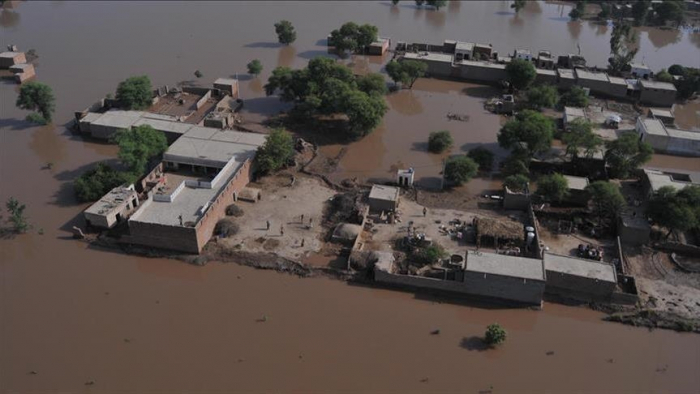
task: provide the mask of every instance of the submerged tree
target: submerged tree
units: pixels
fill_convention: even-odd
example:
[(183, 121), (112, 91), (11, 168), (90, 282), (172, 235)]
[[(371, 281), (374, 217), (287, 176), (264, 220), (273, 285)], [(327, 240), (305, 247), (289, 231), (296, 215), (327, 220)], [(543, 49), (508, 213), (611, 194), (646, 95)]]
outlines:
[(353, 22), (347, 22), (338, 29), (332, 31), (329, 38), (329, 45), (333, 46), (341, 55), (347, 51), (353, 52), (361, 50), (364, 52), (367, 46), (376, 41), (378, 37), (378, 28), (375, 26), (367, 24), (359, 25)]
[(541, 195), (550, 201), (560, 202), (565, 199), (569, 191), (568, 181), (564, 176), (558, 173), (555, 173), (541, 177), (537, 183), (537, 193)]
[(466, 155), (476, 162), (479, 166), (479, 171), (489, 171), (492, 169), (495, 156), (493, 152), (482, 146), (480, 146), (470, 150)]
[(526, 0), (514, 0), (510, 7), (514, 9), (516, 14), (518, 14), (520, 10), (524, 8), (526, 4)]
[(554, 125), (551, 119), (538, 112), (530, 110), (524, 110), (517, 114), (514, 119), (508, 121), (500, 130), (497, 138), (500, 146), (506, 149), (515, 149), (524, 148), (530, 156), (536, 153), (544, 152), (550, 149), (554, 133)]
[(88, 202), (98, 200), (107, 193), (114, 188), (127, 183), (133, 183), (138, 177), (138, 176), (128, 172), (117, 171), (110, 166), (105, 162), (99, 162), (96, 167), (80, 175), (74, 182), (74, 188), (76, 199), (80, 202)]
[(274, 24), (276, 34), (278, 35), (278, 39), (279, 43), (286, 45), (293, 43), (296, 39), (296, 33), (292, 23), (286, 20), (282, 20)]
[(536, 79), (536, 70), (533, 64), (527, 60), (519, 59), (515, 59), (506, 65), (505, 70), (508, 76), (508, 80), (516, 90), (521, 90), (526, 88)]
[(447, 0), (427, 0), (427, 5), (434, 7), (437, 11), (438, 10), (443, 7), (447, 4)]
[(257, 76), (262, 72), (263, 68), (263, 66), (259, 59), (255, 59), (253, 60), (247, 64), (248, 73)]
[(610, 53), (608, 70), (613, 74), (617, 75), (623, 71), (634, 58), (638, 50), (635, 44), (636, 40), (634, 36), (634, 32), (630, 24), (622, 21), (615, 21), (613, 25), (613, 29), (610, 40)]
[(497, 323), (495, 323), (488, 326), (485, 335), (484, 339), (485, 343), (491, 346), (499, 345), (505, 341), (507, 336), (507, 332)]
[(122, 108), (132, 110), (140, 110), (145, 109), (152, 105), (153, 99), (153, 91), (151, 81), (147, 75), (131, 77), (119, 83), (116, 93), (116, 98), (119, 102)]
[(396, 84), (407, 85), (411, 89), (417, 79), (424, 76), (428, 68), (427, 64), (423, 62), (415, 60), (406, 60), (399, 62), (391, 60), (386, 66), (387, 73)]
[(473, 160), (465, 155), (460, 155), (458, 156), (453, 156), (447, 159), (444, 169), (443, 178), (449, 182), (460, 185), (469, 181), (477, 174), (478, 168), (478, 164)]
[(29, 230), (29, 226), (28, 219), (24, 212), (26, 208), (25, 204), (21, 204), (18, 200), (11, 196), (6, 203), (6, 209), (10, 216), (8, 220), (12, 225), (14, 232), (19, 233), (24, 233)]
[(37, 111), (41, 118), (35, 117), (29, 119), (39, 123), (47, 123), (51, 122), (53, 114), (55, 111), (55, 98), (52, 89), (47, 85), (43, 83), (35, 81), (30, 81), (21, 85), (19, 95), (16, 102), (16, 106), (22, 109), (28, 110)]
[(429, 136), (428, 143), (428, 151), (435, 153), (441, 153), (451, 147), (453, 143), (453, 139), (449, 131), (445, 130), (440, 130), (442, 131), (431, 132)]

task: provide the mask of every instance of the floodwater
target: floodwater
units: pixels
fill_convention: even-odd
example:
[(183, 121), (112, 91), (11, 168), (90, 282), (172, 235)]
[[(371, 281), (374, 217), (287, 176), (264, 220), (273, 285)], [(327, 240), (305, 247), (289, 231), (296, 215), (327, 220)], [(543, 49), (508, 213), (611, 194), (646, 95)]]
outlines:
[[(176, 261), (140, 258), (90, 247), (69, 237), (85, 205), (74, 202), (71, 181), (99, 160), (114, 160), (116, 148), (72, 136), (64, 127), (75, 111), (86, 107), (130, 75), (149, 74), (157, 86), (193, 78), (194, 70), (201, 70), (207, 83), (219, 76), (243, 75), (246, 63), (257, 57), (266, 67), (260, 80), (246, 80), (242, 88), (248, 116), (264, 117), (284, 107), (273, 98), (264, 98), (261, 86), (276, 65), (302, 66), (313, 56), (325, 54), (324, 36), (347, 20), (374, 23), (395, 40), (440, 42), (447, 37), (492, 42), (497, 48), (536, 47), (529, 42), (537, 39), (554, 51), (572, 51), (571, 24), (557, 19), (561, 5), (531, 4), (516, 20), (505, 2), (451, 4), (442, 14), (414, 9), (408, 1), (395, 9), (388, 3), (287, 3), (50, 2), (13, 2), (0, 12), (1, 45), (13, 44), (38, 51), (38, 79), (51, 85), (58, 99), (55, 126), (31, 127), (22, 121), (27, 112), (15, 109), (16, 84), (0, 83), (0, 202), (13, 195), (25, 204), (34, 230), (23, 236), (0, 239), (0, 392), (94, 391), (107, 392), (186, 391), (338, 391), (595, 392), (696, 392), (700, 384), (700, 341), (697, 336), (664, 331), (648, 331), (600, 321), (601, 313), (547, 303), (542, 311), (489, 309), (438, 302), (406, 293), (352, 286), (334, 280), (304, 279), (227, 264), (194, 267)], [(442, 159), (423, 152), (411, 163), (401, 151), (414, 148), (418, 134), (443, 129), (454, 131), (457, 152), (478, 144), (494, 142), (470, 126), (497, 127), (497, 117), (479, 116), (479, 91), (467, 91), (472, 85), (420, 80), (414, 89), (388, 98), (390, 109), (382, 128), (347, 152), (346, 171), (366, 171), (372, 177), (388, 176), (392, 166), (411, 165), (423, 168), (429, 179)], [(642, 33), (642, 43), (649, 65), (663, 67), (665, 58), (690, 64), (699, 44), (685, 32), (678, 41), (658, 47)], [(589, 54), (596, 45), (607, 47), (608, 34), (584, 22), (574, 30), (588, 59), (604, 59), (605, 53)], [(501, 349), (485, 352), (474, 338), (495, 320), (509, 331), (509, 340)], [(288, 48), (276, 45), (272, 23), (286, 17), (298, 27), (298, 41)], [(360, 166), (360, 150), (382, 153), (372, 165)], [(447, 111), (472, 115), (468, 122), (446, 121)], [(379, 65), (369, 60), (364, 67), (377, 70)], [(409, 138), (395, 137), (404, 128)]]

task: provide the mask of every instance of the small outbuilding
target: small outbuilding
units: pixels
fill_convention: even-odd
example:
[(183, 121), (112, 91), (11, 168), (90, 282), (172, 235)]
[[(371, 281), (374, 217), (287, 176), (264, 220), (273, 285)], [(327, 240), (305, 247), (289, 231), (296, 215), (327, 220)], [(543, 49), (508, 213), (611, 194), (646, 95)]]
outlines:
[(395, 211), (399, 204), (399, 189), (396, 187), (381, 185), (373, 185), (369, 195), (369, 207), (371, 212), (391, 211)]
[(137, 207), (139, 203), (138, 196), (133, 185), (127, 186), (120, 186), (113, 189), (99, 200), (93, 204), (84, 211), (84, 217), (88, 226), (91, 226), (108, 229), (125, 220), (128, 214)]
[(594, 299), (599, 300), (607, 300), (616, 289), (617, 279), (615, 268), (612, 264), (603, 262), (553, 254), (545, 252), (543, 260), (546, 273), (546, 289), (547, 293), (575, 299), (588, 300)]
[(21, 52), (13, 51), (7, 51), (0, 53), (0, 69), (8, 69), (13, 66), (18, 64), (27, 63), (25, 53)]
[(238, 89), (239, 87), (237, 79), (229, 78), (219, 78), (214, 82), (213, 87), (227, 93), (234, 98), (238, 98)]
[(589, 198), (589, 193), (585, 190), (589, 183), (588, 178), (568, 175), (562, 175), (567, 180), (568, 188), (568, 194), (565, 200), (568, 202), (579, 205), (587, 205)]

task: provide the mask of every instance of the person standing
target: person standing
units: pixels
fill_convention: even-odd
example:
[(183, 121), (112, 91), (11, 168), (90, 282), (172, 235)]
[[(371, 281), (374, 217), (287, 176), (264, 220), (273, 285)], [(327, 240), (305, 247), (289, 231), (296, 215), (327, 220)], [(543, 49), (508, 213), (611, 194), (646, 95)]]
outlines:
[(427, 214), (427, 208), (425, 207), (423, 207), (423, 216), (425, 217)]
[(269, 231), (270, 227), (270, 222), (268, 219), (266, 222), (266, 231)]
[(280, 236), (283, 236), (284, 234), (284, 228), (282, 224), (280, 227)]

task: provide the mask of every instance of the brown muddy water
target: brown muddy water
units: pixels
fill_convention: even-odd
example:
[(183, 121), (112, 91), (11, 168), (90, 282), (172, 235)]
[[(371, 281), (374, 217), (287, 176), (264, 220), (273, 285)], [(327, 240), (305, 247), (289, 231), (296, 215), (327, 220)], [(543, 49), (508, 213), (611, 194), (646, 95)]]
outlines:
[[(529, 47), (571, 52), (574, 39), (570, 24), (556, 18), (569, 12), (560, 5), (532, 4), (515, 22), (506, 2), (452, 4), (441, 15), (415, 9), (408, 2), (395, 9), (386, 3), (127, 3), (54, 1), (50, 2), (14, 2), (0, 13), (1, 42), (38, 50), (38, 79), (52, 85), (57, 97), (56, 126), (30, 127), (22, 121), (27, 112), (15, 109), (16, 84), (0, 83), (0, 202), (13, 195), (25, 204), (34, 228), (30, 234), (0, 240), (0, 392), (81, 392), (343, 391), (404, 392), (433, 391), (488, 392), (697, 392), (700, 385), (700, 340), (694, 335), (642, 330), (600, 321), (601, 313), (547, 303), (542, 311), (490, 309), (451, 304), (400, 292), (358, 287), (327, 279), (303, 279), (226, 264), (196, 267), (169, 260), (139, 258), (94, 248), (70, 239), (70, 229), (85, 206), (74, 201), (71, 181), (97, 161), (115, 159), (115, 147), (82, 140), (63, 128), (74, 112), (87, 106), (132, 74), (148, 74), (157, 85), (189, 79), (200, 68), (207, 83), (217, 77), (244, 73), (246, 63), (257, 57), (265, 64), (264, 79), (278, 63), (301, 67), (309, 58), (326, 52), (322, 40), (330, 30), (349, 20), (378, 24), (386, 36), (408, 41), (460, 38), (491, 42), (498, 48)], [(343, 169), (368, 172), (371, 177), (386, 176), (393, 165), (424, 166), (428, 179), (442, 159), (423, 153), (411, 157), (402, 152), (412, 148), (421, 153), (424, 133), (446, 127), (456, 135), (455, 151), (495, 140), (469, 126), (497, 127), (497, 117), (473, 115), (465, 124), (445, 120), (446, 111), (479, 113), (479, 95), (467, 84), (420, 80), (415, 90), (388, 98), (391, 109), (381, 129), (349, 150)], [(685, 32), (676, 43), (656, 44), (641, 33), (647, 63), (661, 67), (667, 58), (689, 61), (699, 44)], [(261, 118), (282, 108), (274, 98), (263, 98), (260, 79), (243, 83), (247, 114)], [(583, 22), (576, 33), (586, 56), (604, 60), (609, 33)], [(484, 351), (475, 337), (496, 320), (510, 332), (508, 342), (499, 350)], [(272, 23), (286, 17), (298, 27), (298, 42), (285, 49), (275, 44)], [(364, 166), (359, 150), (382, 153), (364, 157), (376, 164)], [(597, 55), (587, 53), (597, 46), (604, 49)], [(396, 137), (404, 128), (409, 138)]]

